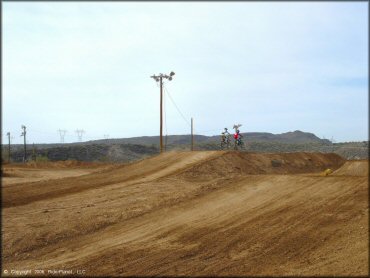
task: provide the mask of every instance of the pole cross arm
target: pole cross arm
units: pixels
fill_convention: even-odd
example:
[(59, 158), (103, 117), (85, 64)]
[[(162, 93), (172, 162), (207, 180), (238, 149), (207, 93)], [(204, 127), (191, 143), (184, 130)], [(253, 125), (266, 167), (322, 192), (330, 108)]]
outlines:
[(161, 73), (158, 75), (152, 74), (154, 75), (150, 76), (152, 78), (156, 80), (157, 82), (161, 80), (159, 79), (164, 79), (162, 78), (169, 79), (170, 81), (174, 78), (173, 77), (175, 74), (172, 70), (169, 75)]

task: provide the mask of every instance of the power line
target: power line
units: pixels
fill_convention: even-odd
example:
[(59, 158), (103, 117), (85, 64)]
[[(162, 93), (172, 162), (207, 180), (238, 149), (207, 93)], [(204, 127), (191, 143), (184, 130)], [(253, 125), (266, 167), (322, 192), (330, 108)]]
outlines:
[[(168, 90), (167, 87), (164, 86), (164, 90), (165, 92), (169, 97), (171, 101), (180, 115), (187, 124), (191, 127), (191, 123), (186, 119), (188, 118), (184, 116), (184, 112), (183, 114), (182, 112), (175, 102)], [(219, 131), (219, 129), (212, 129), (210, 130), (201, 130), (197, 132), (210, 132)]]
[(48, 132), (36, 130), (33, 129), (28, 132), (33, 133), (38, 133), (42, 134), (51, 135), (55, 136), (55, 133), (53, 132)]
[[(213, 132), (218, 132), (221, 130), (219, 129), (215, 129), (205, 130), (201, 130), (203, 129), (199, 130), (197, 128), (197, 133), (200, 134), (200, 133)], [(213, 134), (212, 136), (214, 136)], [(195, 128), (194, 129), (195, 131)]]
[[(106, 137), (110, 135), (106, 134), (102, 135), (104, 136), (88, 136), (84, 135), (86, 131), (82, 130), (83, 131), (81, 135), (83, 135), (83, 138), (92, 140), (96, 140), (103, 139), (101, 138), (107, 139)], [(27, 132), (32, 133), (36, 133), (40, 134), (51, 135), (55, 136), (55, 133), (36, 130), (33, 130), (33, 129)], [(70, 134), (68, 134), (66, 130), (66, 134), (64, 134), (64, 138), (71, 138), (75, 136), (76, 135)], [(60, 131), (58, 130), (57, 130), (58, 132)]]
[(166, 87), (164, 87), (165, 92), (167, 93), (171, 101), (174, 105), (177, 110), (186, 123), (190, 126), (191, 126), (191, 125), (181, 111), (174, 101)]

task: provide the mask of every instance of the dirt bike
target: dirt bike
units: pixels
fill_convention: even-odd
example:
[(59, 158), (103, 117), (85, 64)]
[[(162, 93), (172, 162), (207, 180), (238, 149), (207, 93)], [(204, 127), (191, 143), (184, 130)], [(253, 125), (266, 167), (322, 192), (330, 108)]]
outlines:
[(224, 149), (226, 147), (228, 150), (230, 147), (230, 136), (228, 136), (222, 135), (221, 140), (221, 145), (220, 143), (221, 149)]
[(237, 138), (239, 139), (235, 139), (234, 142), (234, 150), (242, 149), (246, 149), (245, 148), (244, 142), (240, 139), (242, 138)]

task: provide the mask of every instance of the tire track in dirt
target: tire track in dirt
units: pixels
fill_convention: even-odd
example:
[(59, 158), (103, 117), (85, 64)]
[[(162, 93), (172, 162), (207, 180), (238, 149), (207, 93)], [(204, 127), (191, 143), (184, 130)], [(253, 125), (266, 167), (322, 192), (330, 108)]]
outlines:
[[(334, 170), (344, 163), (336, 156), (317, 154), (242, 154), (231, 152), (194, 152), (190, 153), (171, 153), (82, 177), (58, 180), (49, 187), (48, 183), (22, 185), (24, 194), (34, 199), (22, 206), (16, 205), (3, 209), (3, 219), (7, 220), (3, 234), (5, 239), (19, 238), (7, 246), (6, 255), (3, 259), (3, 268), (14, 269), (27, 268), (86, 269), (88, 275), (205, 275), (209, 276), (218, 275), (363, 275), (367, 275), (368, 217), (368, 182), (366, 176), (334, 175), (325, 177), (311, 173), (332, 165)], [(103, 213), (113, 218), (100, 227), (75, 232), (75, 222), (84, 221), (84, 225), (94, 225)], [(81, 187), (79, 191), (53, 195), (56, 185), (68, 187), (71, 180)], [(48, 187), (42, 192), (51, 192), (50, 198), (36, 199), (33, 192), (41, 184)], [(120, 218), (121, 207), (133, 209), (140, 208), (138, 212)], [(56, 225), (64, 225), (63, 236), (54, 233)], [(278, 169), (270, 163), (272, 159), (283, 162)], [(258, 174), (248, 175), (254, 161), (257, 165), (255, 169)], [(35, 236), (46, 241), (42, 243), (31, 241)], [(287, 171), (310, 174), (283, 174)], [(88, 181), (93, 185), (85, 188)], [(32, 230), (33, 225), (38, 234)]]
[[(108, 228), (95, 234), (88, 235), (77, 239), (40, 249), (38, 257), (18, 264), (37, 267), (37, 262), (42, 261), (45, 267), (87, 267), (97, 261), (103, 261), (122, 248), (132, 248), (131, 254), (136, 260), (118, 258), (113, 264), (116, 268), (123, 263), (127, 275), (137, 274), (137, 263), (146, 271), (139, 275), (159, 275), (168, 274), (168, 269), (163, 262), (172, 263), (168, 252), (175, 253), (175, 258), (181, 255), (199, 271), (199, 265), (208, 255), (207, 264), (199, 274), (210, 275), (225, 273), (235, 275), (246, 273), (252, 269), (263, 271), (267, 266), (261, 263), (265, 257), (273, 257), (275, 261), (268, 269), (276, 274), (278, 264), (283, 262), (278, 258), (284, 253), (284, 263), (288, 265), (294, 263), (290, 259), (295, 256), (301, 257), (308, 252), (315, 253), (323, 245), (318, 229), (320, 230), (328, 219), (323, 212), (333, 210), (339, 214), (338, 209), (345, 204), (345, 199), (354, 194), (355, 188), (367, 183), (363, 177), (348, 186), (344, 186), (350, 179), (343, 178), (329, 179), (318, 181), (314, 178), (294, 176), (267, 176), (255, 183), (248, 182), (249, 177), (235, 185), (220, 189), (205, 196), (170, 209), (164, 208), (147, 215)], [(239, 267), (246, 264), (245, 259), (250, 257), (253, 268)], [(331, 230), (323, 235), (331, 240), (336, 234)], [(311, 240), (305, 240), (303, 245), (301, 237), (306, 233), (310, 234)], [(107, 268), (99, 268), (101, 274), (112, 275)], [(138, 250), (145, 250), (145, 255), (138, 256)], [(235, 264), (234, 260), (242, 260), (244, 264)], [(195, 273), (189, 271), (180, 274), (191, 275)], [(295, 239), (301, 242), (301, 246), (294, 244)], [(354, 215), (348, 215), (346, 219), (352, 219)], [(262, 242), (256, 234), (265, 238)], [(256, 233), (248, 226), (254, 226)], [(307, 199), (308, 192), (313, 196)], [(61, 248), (70, 251), (64, 253)]]
[(168, 175), (180, 169), (183, 169), (201, 161), (204, 161), (212, 157), (220, 154), (220, 152), (189, 152), (171, 153), (171, 152), (141, 161), (102, 172), (76, 177), (70, 177), (62, 179), (46, 181), (35, 182), (31, 184), (27, 183), (18, 184), (15, 186), (3, 188), (3, 208), (22, 205), (41, 200), (59, 197), (65, 195), (78, 193), (82, 191), (94, 189), (105, 186), (125, 182), (144, 182)]
[(368, 176), (369, 174), (369, 164), (368, 160), (359, 160), (355, 161), (347, 161), (342, 167), (335, 171), (332, 175), (341, 176)]

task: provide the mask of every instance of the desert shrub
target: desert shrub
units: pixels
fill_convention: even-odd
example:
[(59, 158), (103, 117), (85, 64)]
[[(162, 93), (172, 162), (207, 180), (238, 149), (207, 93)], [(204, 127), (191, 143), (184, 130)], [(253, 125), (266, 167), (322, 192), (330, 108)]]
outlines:
[(36, 162), (48, 162), (49, 160), (47, 156), (39, 155), (37, 156), (36, 157)]
[(280, 167), (282, 165), (282, 161), (280, 160), (273, 159), (272, 161), (271, 159), (271, 163), (273, 167)]

